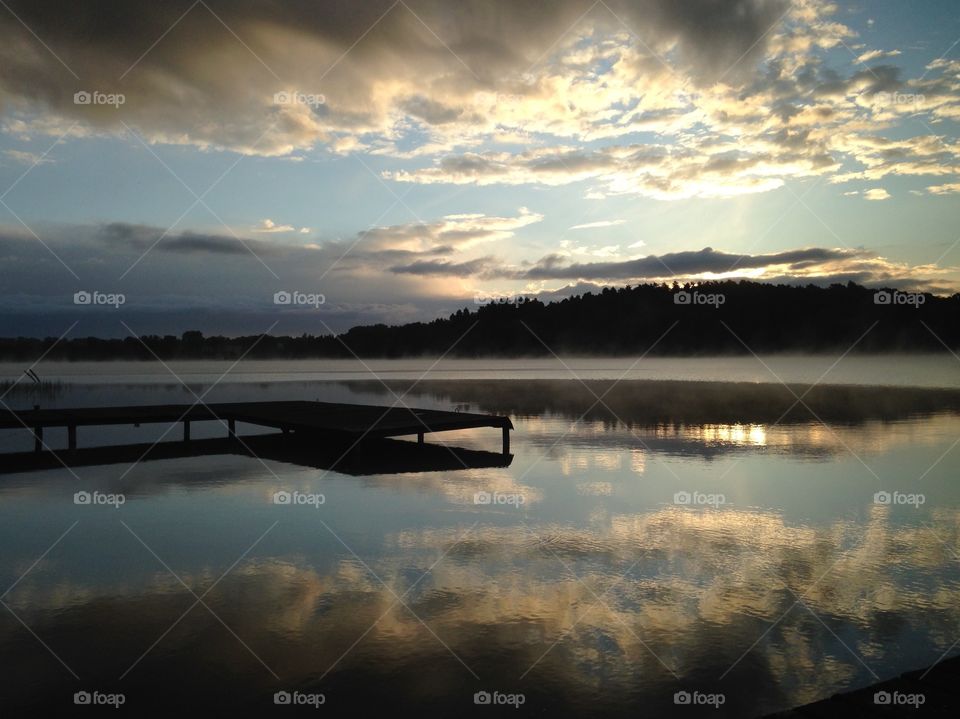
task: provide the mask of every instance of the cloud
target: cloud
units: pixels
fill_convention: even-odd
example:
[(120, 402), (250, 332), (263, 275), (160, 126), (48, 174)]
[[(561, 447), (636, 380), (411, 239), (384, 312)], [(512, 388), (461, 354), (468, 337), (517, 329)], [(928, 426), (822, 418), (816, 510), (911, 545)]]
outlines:
[(161, 253), (190, 254), (202, 253), (226, 255), (248, 255), (265, 256), (277, 253), (276, 246), (256, 240), (233, 236), (183, 231), (176, 233), (149, 226), (124, 223), (110, 223), (96, 227), (92, 233), (96, 240), (114, 249), (122, 247), (144, 253), (154, 251)]
[[(172, 233), (161, 227), (120, 223), (100, 225), (34, 225), (43, 245), (23, 227), (0, 227), (0, 254), (5, 270), (5, 293), (0, 299), (0, 320), (10, 334), (58, 334), (77, 317), (71, 293), (87, 288), (127, 294), (126, 319), (137, 331), (167, 333), (194, 326), (209, 332), (250, 333), (266, 330), (278, 319), (272, 297), (281, 289), (323, 293), (328, 301), (319, 312), (282, 312), (277, 332), (317, 332), (318, 317), (336, 330), (373, 322), (428, 321), (468, 305), (473, 294), (496, 286), (497, 294), (549, 295), (565, 286), (598, 287), (646, 282), (667, 282), (730, 277), (797, 284), (852, 281), (945, 293), (957, 291), (957, 267), (910, 264), (888, 260), (871, 251), (810, 247), (753, 255), (706, 249), (633, 258), (572, 263), (571, 255), (551, 254), (534, 263), (512, 260), (497, 248), (477, 256), (444, 244), (415, 250), (385, 249), (359, 235), (343, 239), (319, 238), (310, 244), (231, 237), (199, 228)], [(113, 315), (91, 314), (84, 317), (84, 333), (114, 336), (127, 334)], [(81, 278), (75, 281), (61, 261)], [(520, 221), (522, 215), (496, 220)], [(443, 224), (439, 221), (416, 224), (427, 226)]]
[(526, 279), (589, 279), (622, 280), (643, 278), (688, 277), (710, 273), (722, 274), (738, 268), (741, 272), (752, 269), (783, 266), (789, 269), (799, 269), (807, 267), (812, 263), (820, 265), (832, 261), (842, 261), (866, 255), (864, 251), (839, 250), (822, 248), (808, 248), (772, 254), (750, 255), (737, 255), (715, 250), (709, 247), (698, 251), (685, 251), (655, 255), (625, 261), (566, 265), (561, 264), (556, 256), (548, 256), (524, 273)]
[(417, 252), (463, 250), (479, 244), (512, 238), (517, 230), (543, 220), (543, 215), (521, 207), (516, 217), (488, 216), (480, 213), (447, 215), (440, 220), (374, 228), (357, 234), (364, 247), (370, 251), (387, 250)]
[(444, 260), (440, 261), (419, 261), (405, 265), (391, 267), (390, 271), (395, 273), (421, 275), (464, 276), (484, 275), (497, 265), (492, 257), (482, 257), (467, 261), (458, 263)]
[[(588, 196), (641, 195), (662, 199), (733, 196), (775, 190), (790, 178), (827, 175), (837, 182), (890, 175), (960, 174), (956, 143), (942, 141), (933, 153), (933, 132), (903, 138), (921, 125), (906, 120), (917, 115), (927, 124), (960, 119), (960, 92), (951, 61), (934, 61), (923, 78), (909, 78), (893, 63), (833, 71), (827, 64), (829, 50), (854, 42), (855, 33), (837, 19), (838, 7), (827, 0), (643, 0), (609, 0), (585, 11), (580, 0), (552, 0), (541, 7), (505, 0), (336, 2), (296, 0), (278, 6), (251, 0), (155, 3), (144, 0), (104, 0), (94, 23), (82, 6), (46, 0), (11, 0), (10, 7), (56, 54), (49, 52), (9, 13), (0, 13), (0, 92), (4, 126), (10, 134), (127, 135), (127, 125), (152, 143), (170, 143), (275, 157), (320, 148), (335, 153), (368, 152), (406, 161), (385, 176), (403, 182), (491, 185), (593, 183)], [(78, 90), (124, 93), (121, 106), (73, 103)], [(863, 48), (861, 62), (895, 59), (900, 51)], [(898, 146), (892, 155), (877, 145), (884, 141)]]
[[(0, 323), (11, 333), (58, 335), (77, 318), (72, 294), (82, 289), (124, 293), (128, 299), (126, 320), (136, 331), (177, 333), (194, 326), (210, 333), (252, 333), (264, 331), (280, 318), (277, 332), (319, 332), (318, 316), (337, 331), (372, 322), (398, 323), (431, 319), (458, 309), (449, 298), (467, 294), (447, 278), (390, 272), (389, 267), (400, 263), (396, 254), (365, 251), (362, 242), (354, 247), (354, 240), (320, 239), (312, 249), (295, 240), (284, 244), (277, 235), (266, 241), (197, 229), (167, 232), (166, 228), (125, 223), (98, 225), (33, 225), (44, 246), (23, 227), (0, 226), (0, 257), (4, 267), (4, 293), (0, 298)], [(324, 293), (328, 301), (319, 312), (288, 312), (279, 318), (272, 297), (278, 290)], [(104, 336), (126, 335), (116, 316), (85, 315), (83, 332)], [(408, 253), (408, 263), (426, 258)], [(80, 278), (75, 279), (64, 265)]]
[(42, 164), (52, 164), (54, 159), (28, 151), (12, 150), (5, 150), (3, 155), (20, 164), (30, 166), (34, 166)]
[(626, 221), (622, 219), (616, 220), (607, 220), (575, 225), (569, 228), (571, 230), (600, 228), (614, 226), (622, 224)]
[(874, 188), (864, 192), (863, 197), (868, 200), (873, 201), (882, 201), (890, 198), (891, 196), (884, 188)]
[(601, 246), (589, 244), (583, 244), (579, 245), (575, 244), (573, 240), (561, 240), (559, 244), (560, 248), (556, 254), (562, 256), (574, 256), (578, 255), (596, 257), (602, 258), (607, 257), (615, 257), (621, 255), (621, 246), (618, 244), (607, 245)]
[(309, 234), (312, 228), (306, 227), (300, 227), (299, 229), (292, 225), (288, 224), (279, 224), (268, 218), (266, 218), (250, 229), (251, 232), (258, 233), (287, 233), (296, 232), (300, 234)]
[[(121, 119), (152, 141), (231, 149), (248, 154), (285, 155), (296, 149), (389, 129), (399, 116), (435, 127), (453, 123), (489, 125), (472, 97), (479, 92), (537, 94), (546, 88), (524, 87), (520, 77), (536, 63), (548, 61), (553, 50), (569, 51), (577, 39), (595, 33), (606, 38), (622, 35), (624, 21), (639, 35), (630, 59), (643, 65), (651, 52), (674, 54), (674, 61), (707, 81), (742, 57), (741, 67), (764, 53), (766, 33), (787, 6), (786, 0), (693, 0), (680, 7), (671, 0), (612, 0), (584, 16), (580, 0), (553, 0), (543, 7), (529, 7), (507, 0), (465, 0), (453, 6), (443, 0), (412, 0), (408, 3), (373, 0), (364, 3), (294, 0), (281, 6), (249, 0), (156, 3), (145, 0), (104, 0), (94, 22), (82, 8), (47, 0), (10, 0), (11, 12), (0, 17), (0, 82), (5, 98), (25, 111), (38, 110), (107, 131), (119, 131)], [(119, 108), (73, 104), (74, 92), (124, 93), (126, 100)], [(275, 93), (301, 93), (311, 101), (275, 102)]]
[(935, 265), (912, 265), (886, 259), (869, 250), (809, 247), (773, 253), (752, 255), (730, 253), (707, 248), (697, 251), (684, 251), (613, 262), (567, 263), (565, 256), (556, 254), (545, 256), (531, 267), (503, 274), (525, 281), (559, 280), (611, 284), (630, 282), (664, 282), (739, 277), (768, 282), (825, 284), (852, 281), (869, 285), (887, 283), (898, 286), (941, 290), (954, 287), (945, 277), (956, 272), (956, 268), (942, 267)]
[(855, 282), (870, 285), (886, 283), (907, 288), (919, 288), (939, 292), (955, 292), (957, 287), (948, 277), (957, 273), (957, 268), (932, 265), (916, 265), (890, 260), (866, 249), (808, 247), (761, 254), (738, 254), (707, 248), (696, 251), (682, 251), (636, 258), (586, 262), (571, 262), (572, 256), (617, 257), (620, 246), (598, 247), (576, 246), (564, 240), (559, 251), (540, 258), (537, 262), (512, 265), (490, 255), (464, 260), (447, 257), (429, 258), (411, 252), (388, 269), (397, 274), (525, 283), (524, 288), (512, 291), (535, 295), (550, 291), (549, 284), (557, 280), (582, 285), (604, 286), (640, 282), (665, 282), (730, 278), (743, 278), (773, 283), (820, 284)]
[(855, 62), (860, 63), (866, 63), (875, 60), (895, 57), (901, 55), (901, 50), (889, 50), (891, 51), (873, 50), (867, 51), (856, 57)]
[(931, 194), (940, 195), (955, 194), (960, 193), (960, 183), (950, 183), (941, 185), (929, 186), (925, 189)]
[[(453, 214), (429, 221), (374, 228), (344, 239), (319, 237), (307, 245), (292, 236), (284, 242), (282, 233), (271, 236), (269, 240), (233, 235), (224, 231), (179, 230), (121, 222), (91, 225), (35, 227), (46, 243), (41, 244), (23, 228), (0, 228), (0, 254), (11, 278), (9, 294), (60, 293), (63, 284), (49, 281), (51, 277), (71, 278), (68, 268), (91, 287), (116, 287), (119, 279), (136, 283), (127, 287), (131, 298), (144, 293), (195, 299), (200, 305), (213, 304), (236, 309), (239, 298), (253, 295), (269, 301), (274, 292), (285, 287), (325, 293), (331, 303), (404, 305), (409, 313), (431, 304), (433, 296), (453, 296), (458, 290), (454, 280), (497, 273), (505, 261), (489, 252), (477, 258), (470, 255), (474, 248), (511, 240), (522, 228), (541, 221), (543, 215), (521, 207), (513, 217), (467, 213)], [(283, 287), (273, 286), (282, 277)]]
[(401, 101), (398, 107), (413, 117), (432, 125), (437, 125), (451, 122), (455, 120), (463, 113), (462, 109), (445, 106), (441, 103), (419, 95)]
[(603, 195), (640, 194), (660, 199), (676, 199), (694, 197), (727, 197), (771, 190), (783, 185), (785, 175), (815, 175), (823, 169), (837, 165), (829, 155), (821, 152), (805, 153), (776, 148), (769, 140), (755, 144), (756, 152), (752, 154), (748, 145), (704, 143), (686, 148), (663, 145), (612, 145), (594, 150), (549, 147), (532, 149), (521, 153), (473, 153), (458, 157), (443, 157), (431, 167), (410, 171), (405, 170), (384, 172), (385, 177), (401, 182), (491, 185), (496, 184), (518, 185), (525, 184), (562, 185), (591, 179), (601, 181)]
[(283, 233), (296, 231), (296, 228), (287, 224), (278, 225), (271, 219), (267, 218), (262, 220), (258, 225), (251, 229), (252, 232), (263, 233)]

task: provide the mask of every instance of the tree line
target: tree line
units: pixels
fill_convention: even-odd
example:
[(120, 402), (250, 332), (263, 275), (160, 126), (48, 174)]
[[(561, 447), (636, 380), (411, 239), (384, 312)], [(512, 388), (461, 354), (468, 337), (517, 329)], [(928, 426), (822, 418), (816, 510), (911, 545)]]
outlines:
[(46, 352), (49, 360), (235, 359), (244, 356), (251, 358), (388, 358), (445, 355), (451, 357), (583, 355), (700, 355), (784, 352), (845, 352), (852, 346), (860, 353), (942, 351), (960, 347), (960, 293), (949, 297), (865, 288), (852, 282), (828, 287), (777, 285), (746, 281), (718, 281), (684, 285), (650, 284), (604, 289), (546, 303), (535, 298), (493, 302), (473, 308), (463, 308), (444, 318), (395, 326), (381, 324), (357, 326), (339, 335), (261, 336), (205, 336), (197, 329), (174, 335), (121, 338), (0, 338), (0, 359), (32, 361)]

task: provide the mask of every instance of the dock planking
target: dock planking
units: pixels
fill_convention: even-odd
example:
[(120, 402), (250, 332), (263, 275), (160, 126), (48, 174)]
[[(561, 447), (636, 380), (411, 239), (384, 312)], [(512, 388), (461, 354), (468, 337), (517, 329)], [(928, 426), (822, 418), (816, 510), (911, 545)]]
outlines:
[(508, 417), (473, 413), (426, 409), (302, 401), (272, 401), (264, 402), (196, 404), (192, 405), (140, 405), (117, 407), (106, 407), (9, 410), (0, 412), (0, 429), (28, 429), (34, 432), (37, 452), (43, 445), (42, 437), (44, 428), (67, 427), (69, 449), (77, 449), (77, 428), (85, 426), (160, 424), (184, 423), (184, 441), (190, 441), (190, 423), (201, 421), (216, 421), (227, 422), (230, 436), (235, 436), (237, 422), (281, 430), (285, 433), (355, 437), (386, 438), (417, 435), (420, 442), (424, 441), (425, 434), (488, 427), (502, 429), (503, 454), (509, 454), (509, 431), (514, 427)]

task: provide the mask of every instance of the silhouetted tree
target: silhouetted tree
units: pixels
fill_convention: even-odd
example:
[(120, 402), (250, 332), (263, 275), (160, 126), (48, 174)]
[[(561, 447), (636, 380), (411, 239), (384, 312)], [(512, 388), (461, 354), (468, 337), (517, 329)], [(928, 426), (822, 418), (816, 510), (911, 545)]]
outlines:
[(360, 357), (457, 356), (548, 356), (556, 354), (620, 355), (647, 352), (660, 355), (733, 354), (773, 352), (845, 352), (939, 351), (960, 346), (960, 293), (949, 297), (900, 293), (891, 288), (869, 289), (853, 283), (818, 286), (775, 285), (746, 281), (718, 281), (695, 284), (652, 284), (611, 288), (546, 303), (534, 298), (490, 303), (473, 310), (461, 308), (446, 318), (397, 326), (381, 324), (355, 327), (340, 335), (206, 337), (198, 330), (185, 331), (179, 339), (171, 335), (118, 339), (81, 338), (65, 340), (24, 338), (0, 338), (0, 358), (7, 360), (32, 360), (49, 350), (49, 359), (152, 359), (153, 353), (162, 358), (257, 358)]

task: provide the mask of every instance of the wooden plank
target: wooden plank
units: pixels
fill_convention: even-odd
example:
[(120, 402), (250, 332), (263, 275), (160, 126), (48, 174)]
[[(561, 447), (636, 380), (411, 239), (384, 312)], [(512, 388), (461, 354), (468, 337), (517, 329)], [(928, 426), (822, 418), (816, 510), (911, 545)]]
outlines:
[(79, 426), (186, 422), (220, 420), (232, 425), (239, 422), (287, 430), (390, 437), (485, 427), (512, 429), (513, 425), (508, 417), (438, 410), (298, 401), (223, 403), (204, 405), (146, 405), (142, 406), (39, 409), (0, 412), (0, 429), (60, 427), (75, 428)]

